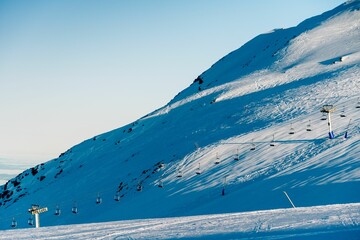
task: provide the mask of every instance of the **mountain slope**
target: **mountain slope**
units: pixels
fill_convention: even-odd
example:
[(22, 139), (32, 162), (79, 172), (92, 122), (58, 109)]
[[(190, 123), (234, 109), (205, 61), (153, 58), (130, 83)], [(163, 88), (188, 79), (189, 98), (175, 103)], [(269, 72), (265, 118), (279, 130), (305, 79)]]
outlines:
[[(0, 219), (0, 229), (8, 228), (12, 218), (17, 218), (19, 227), (26, 227), (29, 215), (26, 211), (32, 203), (47, 206), (50, 211), (41, 215), (44, 225), (51, 225), (106, 221), (113, 220), (218, 213), (279, 208), (290, 206), (282, 191), (286, 190), (297, 206), (308, 206), (341, 203), (359, 202), (360, 179), (359, 160), (360, 127), (360, 1), (348, 1), (335, 9), (305, 21), (294, 28), (277, 30), (259, 36), (217, 62), (165, 106), (130, 124), (87, 140), (63, 153), (56, 159), (27, 170), (0, 188), (0, 215), (8, 217)], [(333, 114), (333, 129), (336, 135), (335, 139), (328, 139), (327, 122), (321, 120), (320, 108), (326, 104), (333, 104), (337, 109)], [(56, 205), (62, 210), (61, 216), (53, 216)], [(102, 198), (102, 204), (94, 204), (97, 196)], [(76, 205), (79, 214), (72, 214), (71, 209)], [(342, 139), (346, 130), (350, 138)], [(113, 201), (114, 194), (121, 200)], [(220, 194), (225, 187), (225, 195)]]

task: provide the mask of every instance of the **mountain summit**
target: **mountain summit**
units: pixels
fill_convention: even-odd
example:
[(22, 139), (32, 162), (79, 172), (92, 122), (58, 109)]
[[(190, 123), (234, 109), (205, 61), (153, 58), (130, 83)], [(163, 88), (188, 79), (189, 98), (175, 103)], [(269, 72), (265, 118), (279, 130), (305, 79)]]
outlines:
[[(50, 210), (41, 214), (41, 221), (45, 226), (65, 224), (98, 222), (125, 219), (148, 218), (234, 212), (292, 207), (284, 193), (284, 190), (296, 206), (309, 206), (342, 203), (360, 202), (360, 127), (360, 0), (347, 2), (332, 10), (307, 20), (292, 28), (275, 30), (258, 36), (221, 59), (194, 80), (190, 86), (181, 92), (165, 106), (130, 124), (84, 141), (63, 153), (57, 158), (27, 170), (0, 187), (0, 229), (9, 229), (12, 219), (16, 219), (19, 227), (28, 227), (27, 221), (30, 216), (27, 210), (35, 203)], [(334, 138), (329, 140), (328, 118), (330, 114)], [(330, 113), (321, 112), (325, 105), (331, 106)]]

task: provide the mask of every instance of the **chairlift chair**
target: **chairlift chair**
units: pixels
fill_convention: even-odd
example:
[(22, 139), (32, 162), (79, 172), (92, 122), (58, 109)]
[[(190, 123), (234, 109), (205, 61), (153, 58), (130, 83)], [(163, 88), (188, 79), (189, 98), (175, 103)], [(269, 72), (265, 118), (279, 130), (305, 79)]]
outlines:
[(236, 156), (235, 154), (234, 160), (238, 161), (239, 159), (239, 153), (237, 148)]
[(273, 133), (273, 137), (271, 143), (270, 141), (270, 146), (273, 147), (275, 146), (274, 135)]
[(306, 128), (306, 131), (312, 131), (311, 124), (311, 120), (309, 120), (309, 122)]
[(101, 199), (99, 192), (96, 198), (96, 204), (101, 204), (102, 202), (102, 197)]
[(201, 174), (200, 162), (199, 165), (197, 169), (196, 170), (196, 174), (199, 175)]
[(256, 145), (254, 143), (254, 139), (252, 139), (252, 141), (251, 145), (250, 150), (253, 151), (256, 149)]
[(289, 134), (293, 135), (294, 133), (295, 135), (295, 131), (291, 123), (291, 127), (289, 131)]
[(77, 214), (78, 212), (78, 208), (77, 207), (73, 207), (72, 209), (72, 213)]
[(163, 188), (163, 183), (160, 179), (157, 186), (160, 188)]
[(358, 98), (358, 102), (356, 108), (360, 108), (360, 98)]
[(28, 225), (33, 226), (34, 225), (34, 221), (32, 217), (29, 217), (28, 221)]
[(55, 211), (54, 215), (59, 216), (61, 213), (61, 211), (59, 207), (57, 206), (55, 210)]
[(251, 146), (250, 150), (253, 151), (257, 148), (256, 147), (254, 143), (252, 143)]
[(11, 223), (11, 227), (14, 228), (18, 227), (17, 226), (17, 220), (16, 222), (15, 218), (13, 218)]
[(179, 170), (178, 171), (177, 177), (180, 178), (182, 177), (182, 172), (183, 171)]
[(218, 153), (216, 153), (216, 157), (215, 164), (219, 164), (220, 163), (220, 159), (218, 155)]
[(320, 120), (324, 121), (327, 120), (327, 116), (325, 112), (324, 113), (323, 111), (322, 116)]
[(143, 188), (144, 187), (140, 184), (138, 184), (137, 187), (137, 191), (141, 192)]
[(118, 192), (114, 195), (114, 200), (116, 201), (120, 201), (120, 197), (121, 198)]
[(345, 106), (343, 106), (343, 108), (340, 114), (340, 117), (346, 117), (345, 112)]
[(73, 212), (71, 213), (78, 214), (78, 209), (76, 204), (75, 202), (71, 210)]

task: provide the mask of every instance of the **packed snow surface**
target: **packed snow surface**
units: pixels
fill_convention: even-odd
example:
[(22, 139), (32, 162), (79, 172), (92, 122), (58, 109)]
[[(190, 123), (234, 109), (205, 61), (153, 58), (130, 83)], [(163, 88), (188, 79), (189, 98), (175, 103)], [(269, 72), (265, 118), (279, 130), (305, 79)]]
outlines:
[[(161, 218), (254, 211), (286, 208), (290, 205), (283, 191), (288, 193), (296, 207), (309, 207), (322, 205), (360, 203), (360, 0), (347, 2), (334, 9), (323, 14), (306, 20), (295, 27), (287, 29), (279, 29), (260, 35), (218, 61), (165, 106), (128, 125), (94, 137), (79, 144), (64, 152), (57, 158), (27, 170), (0, 187), (0, 229), (9, 229), (12, 221), (16, 221), (18, 228), (31, 228), (27, 222), (31, 215), (26, 211), (35, 203), (50, 210), (40, 215), (43, 226), (49, 226), (150, 218)], [(332, 105), (331, 121), (335, 139), (329, 139), (328, 116), (320, 112), (324, 105)]]
[(194, 239), (294, 239), (295, 236), (299, 239), (360, 239), (360, 204), (347, 204), (345, 205), (335, 205), (290, 209), (284, 209), (239, 213), (208, 215), (173, 218), (166, 218), (139, 220), (134, 220), (77, 225), (60, 226), (35, 229), (31, 229), (0, 231), (0, 239), (75, 239)]

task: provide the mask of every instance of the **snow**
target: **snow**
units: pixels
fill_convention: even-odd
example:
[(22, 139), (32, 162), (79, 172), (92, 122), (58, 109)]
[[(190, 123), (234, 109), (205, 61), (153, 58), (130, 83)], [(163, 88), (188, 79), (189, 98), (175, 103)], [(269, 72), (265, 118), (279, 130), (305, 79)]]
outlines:
[(180, 217), (176, 218), (166, 218), (109, 222), (66, 226), (46, 227), (36, 229), (16, 230), (0, 231), (0, 239), (12, 239), (15, 235), (17, 239), (246, 239), (292, 239), (296, 237), (303, 239), (336, 239), (336, 237), (341, 237), (341, 239), (359, 239), (360, 229), (360, 204), (346, 204), (344, 205), (332, 205), (317, 207), (299, 208), (237, 213)]
[[(33, 203), (50, 209), (41, 215), (43, 226), (52, 226), (124, 220), (134, 220), (136, 224), (148, 226), (157, 221), (187, 221), (211, 214), (235, 213), (246, 219), (240, 234), (251, 234), (249, 229), (254, 229), (258, 214), (268, 215), (272, 231), (276, 225), (282, 234), (293, 234), (285, 231), (282, 221), (289, 221), (296, 234), (308, 234), (306, 225), (309, 221), (318, 227), (311, 234), (319, 234), (329, 227), (330, 231), (344, 231), (331, 209), (353, 209), (354, 226), (358, 224), (358, 204), (360, 200), (360, 126), (360, 1), (351, 1), (321, 15), (309, 19), (295, 27), (287, 29), (279, 29), (260, 35), (220, 60), (198, 77), (203, 81), (196, 81), (180, 93), (165, 106), (130, 124), (87, 140), (64, 152), (57, 158), (27, 170), (0, 187), (0, 229), (8, 229), (13, 217), (18, 221), (18, 228), (27, 228), (28, 210)], [(327, 121), (321, 121), (321, 107), (326, 104), (333, 104), (336, 109), (332, 116), (332, 122), (335, 139), (328, 139)], [(310, 214), (317, 209), (327, 209), (331, 217), (321, 220)], [(299, 220), (300, 228), (286, 216), (303, 213), (310, 220)], [(297, 207), (311, 207), (282, 210), (290, 205), (282, 191), (287, 192)], [(184, 226), (182, 234), (194, 234), (190, 226)], [(69, 226), (56, 227), (57, 231), (71, 231)], [(71, 207), (78, 206), (79, 214), (71, 214)], [(63, 211), (60, 216), (53, 215), (57, 206)], [(104, 201), (96, 205), (95, 200), (99, 194)], [(113, 201), (115, 193), (121, 196), (120, 201)], [(283, 211), (287, 212), (282, 220), (277, 218)], [(341, 220), (353, 222), (349, 217), (341, 216)], [(207, 236), (214, 227), (209, 223), (209, 233), (200, 233)], [(307, 131), (307, 124), (311, 124), (311, 131)], [(289, 134), (290, 128), (294, 128), (294, 134)], [(346, 130), (350, 138), (344, 139)], [(163, 224), (165, 230), (172, 227)], [(175, 217), (170, 220), (156, 219)], [(150, 221), (133, 219), (155, 219)], [(197, 174), (199, 166), (202, 174)], [(161, 181), (163, 188), (157, 187)], [(136, 190), (140, 184), (142, 191)], [(220, 193), (225, 189), (225, 197)], [(89, 230), (89, 234), (98, 234)], [(178, 177), (180, 170), (183, 177)], [(331, 204), (342, 204), (326, 207)]]

